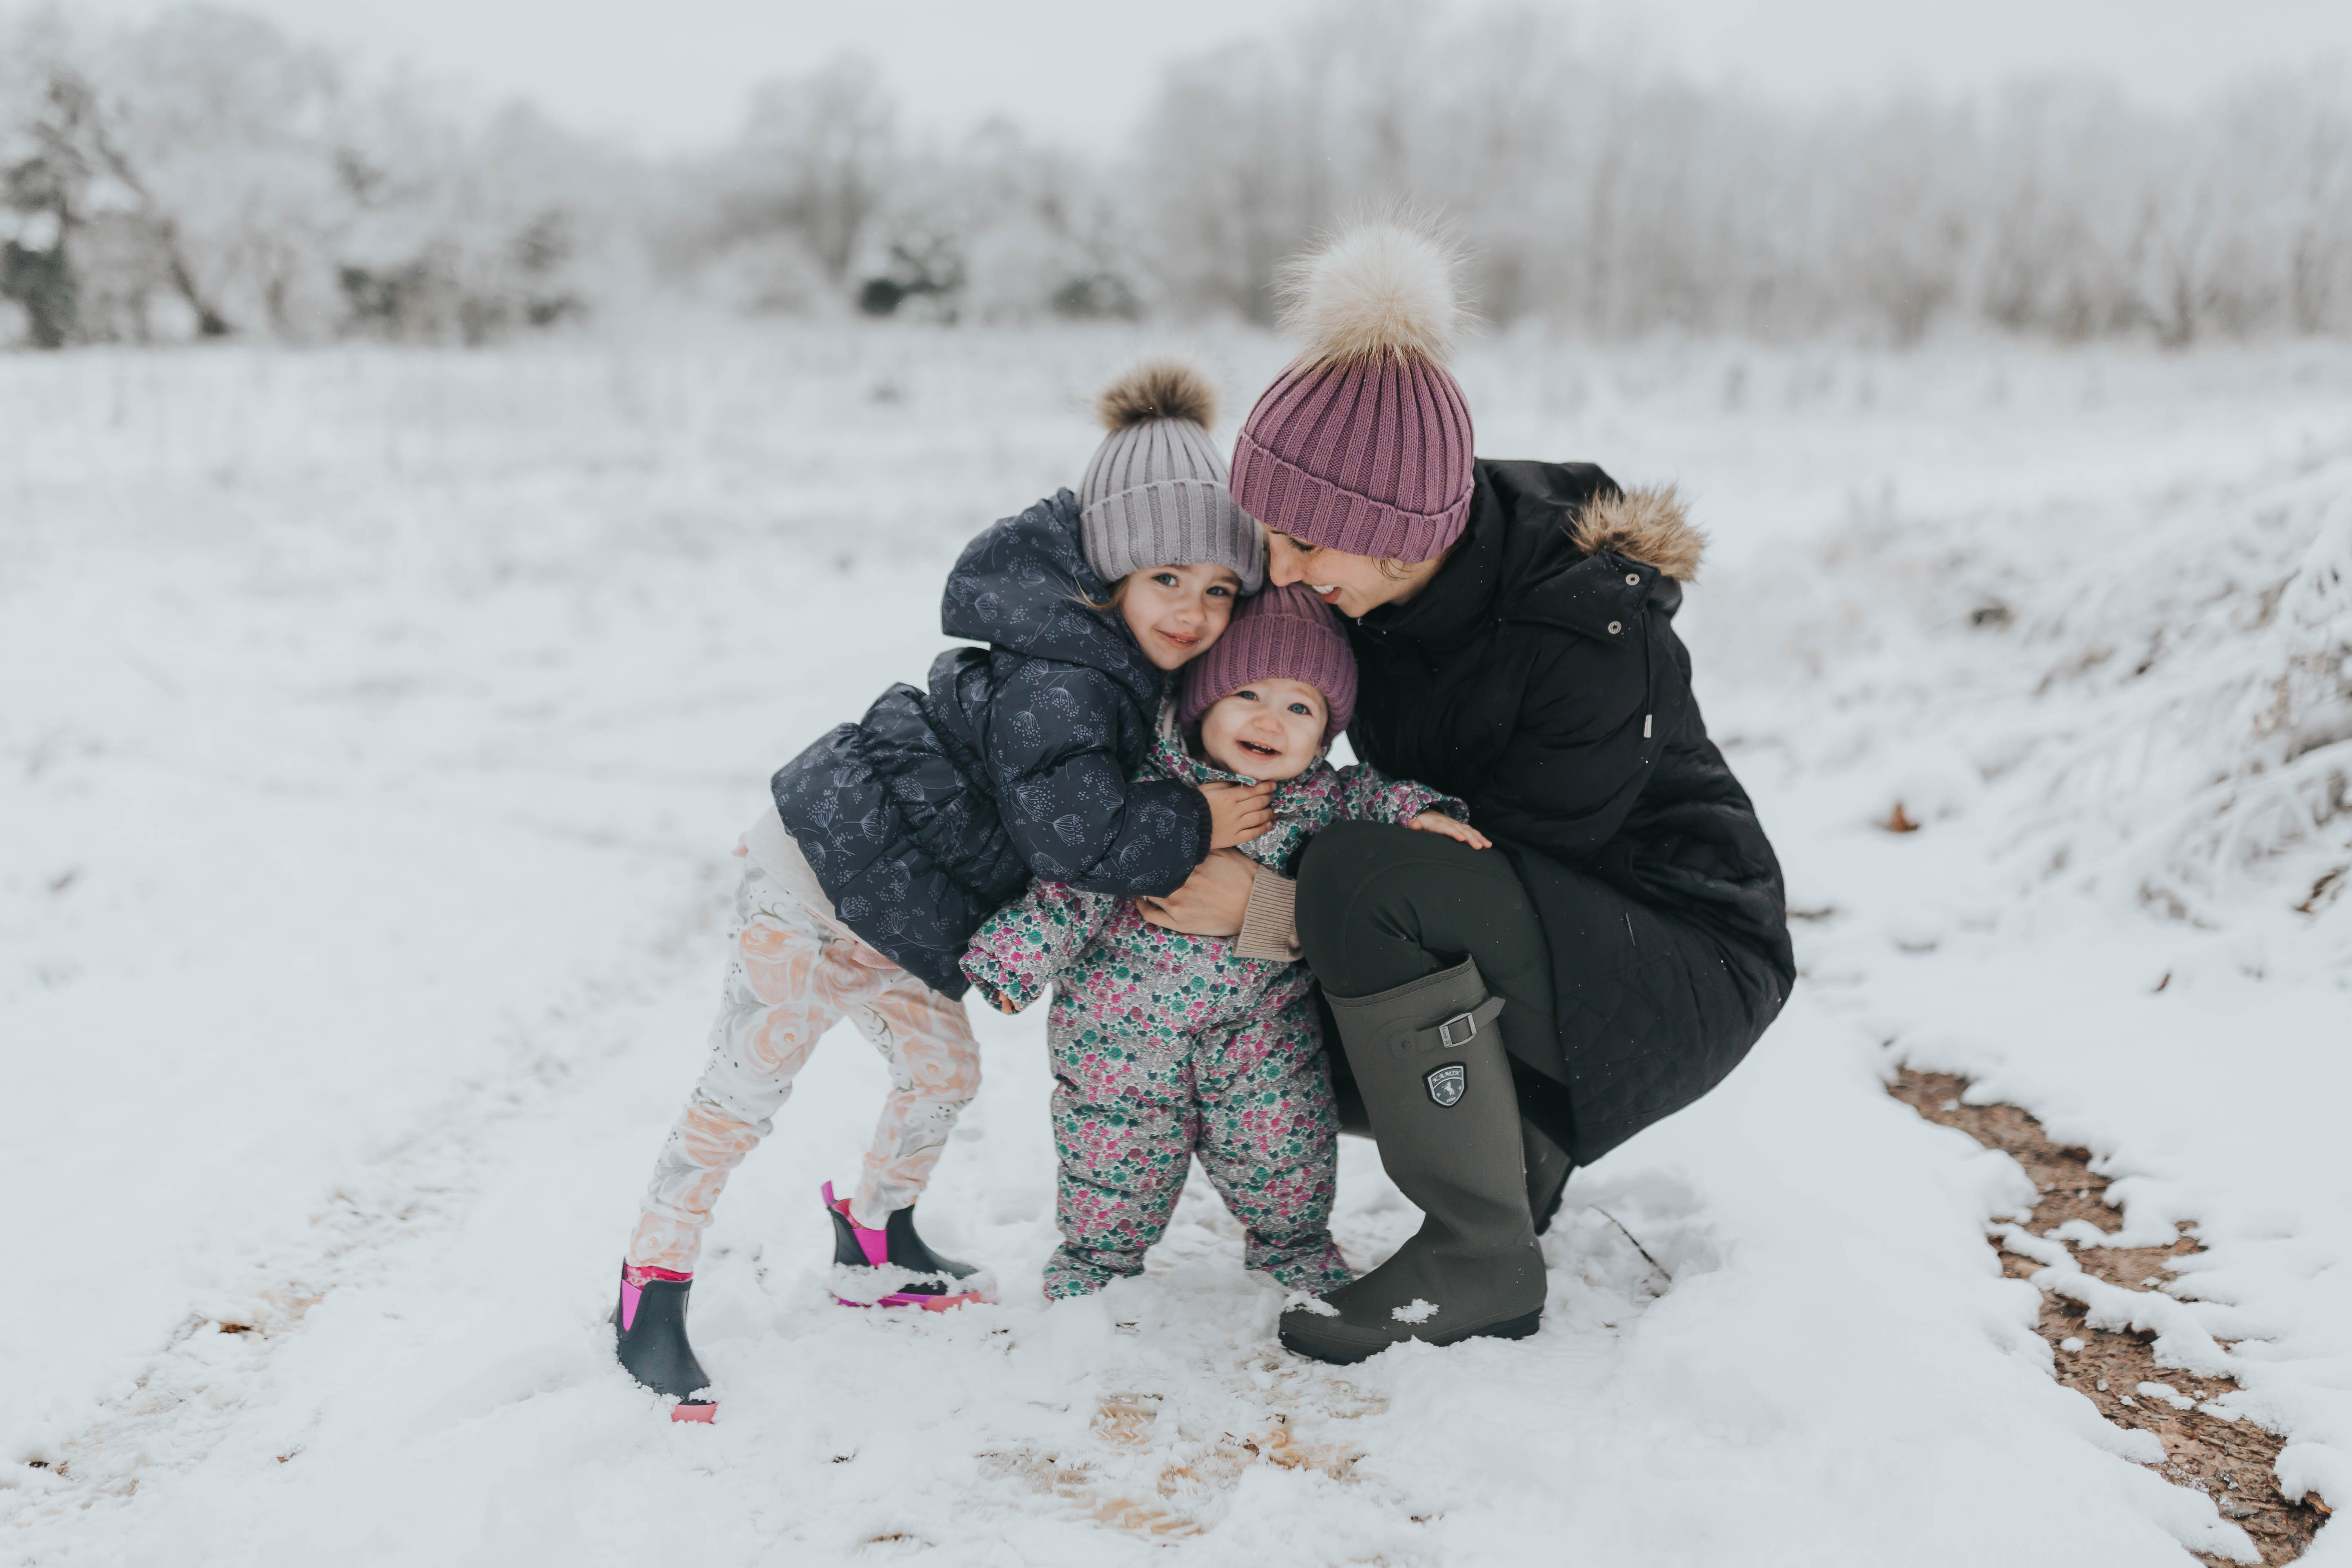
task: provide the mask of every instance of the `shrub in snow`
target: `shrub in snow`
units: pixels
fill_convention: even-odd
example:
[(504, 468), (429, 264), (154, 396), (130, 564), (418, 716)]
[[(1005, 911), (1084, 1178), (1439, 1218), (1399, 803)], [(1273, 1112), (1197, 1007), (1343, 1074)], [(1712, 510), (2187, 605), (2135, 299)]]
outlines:
[(2046, 510), (1957, 519), (1873, 519), (1837, 536), (1759, 614), (1792, 614), (1787, 642), (1842, 706), (1903, 690), (1911, 729), (1883, 724), (1845, 742), (1856, 763), (1896, 752), (1884, 783), (1916, 819), (1969, 811), (1994, 811), (2019, 891), (2060, 885), (2134, 900), (2163, 916), (2219, 926), (2226, 905), (2251, 897), (2347, 931), (2352, 859), (2352, 458), (2261, 483), (2055, 515)]

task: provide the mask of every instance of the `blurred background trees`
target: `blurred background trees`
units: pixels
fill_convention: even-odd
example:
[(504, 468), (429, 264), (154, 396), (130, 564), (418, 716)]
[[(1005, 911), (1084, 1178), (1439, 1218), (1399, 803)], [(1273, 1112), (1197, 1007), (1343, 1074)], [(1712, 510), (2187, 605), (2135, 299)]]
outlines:
[(1903, 343), (1955, 326), (2072, 339), (2136, 333), (2177, 346), (2216, 335), (2341, 332), (2352, 327), (2352, 90), (2327, 72), (2264, 80), (2189, 113), (2147, 110), (2094, 81), (2022, 82), (1987, 102), (1898, 100), (1802, 112), (1694, 85), (1581, 40), (1556, 19), (1502, 12), (1464, 20), (1395, 0), (1188, 61), (1160, 79), (1131, 144), (1079, 155), (1036, 144), (1003, 121), (952, 140), (910, 135), (876, 68), (853, 58), (759, 89), (733, 142), (698, 157), (650, 162), (572, 135), (521, 107), (487, 113), (459, 95), (409, 79), (361, 84), (348, 65), (247, 16), (198, 7), (110, 32), (37, 12), (0, 26), (0, 338), (37, 346), (239, 336), (309, 342), (343, 336), (472, 343), (642, 309), (918, 316), (943, 321), (1223, 312), (1270, 321), (1279, 258), (1336, 218), (1396, 198), (1444, 214), (1466, 237), (1486, 314), (1603, 337), (1673, 331), (1787, 338), (1835, 331)]

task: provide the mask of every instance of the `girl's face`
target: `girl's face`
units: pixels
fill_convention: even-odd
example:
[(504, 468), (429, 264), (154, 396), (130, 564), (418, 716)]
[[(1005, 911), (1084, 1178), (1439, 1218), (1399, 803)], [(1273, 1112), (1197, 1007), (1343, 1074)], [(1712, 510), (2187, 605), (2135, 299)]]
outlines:
[(1199, 563), (1139, 570), (1124, 578), (1118, 611), (1149, 661), (1162, 670), (1174, 670), (1209, 649), (1226, 628), (1240, 589), (1239, 579), (1230, 568), (1213, 563)]
[(1405, 602), (1419, 593), (1443, 563), (1444, 554), (1424, 562), (1392, 565), (1379, 559), (1318, 545), (1267, 526), (1269, 583), (1277, 586), (1304, 582), (1322, 601), (1347, 617), (1360, 617), (1383, 604)]
[(1321, 752), (1329, 711), (1325, 696), (1314, 686), (1286, 678), (1256, 681), (1213, 703), (1202, 717), (1202, 752), (1223, 769), (1263, 782), (1286, 780), (1305, 771)]

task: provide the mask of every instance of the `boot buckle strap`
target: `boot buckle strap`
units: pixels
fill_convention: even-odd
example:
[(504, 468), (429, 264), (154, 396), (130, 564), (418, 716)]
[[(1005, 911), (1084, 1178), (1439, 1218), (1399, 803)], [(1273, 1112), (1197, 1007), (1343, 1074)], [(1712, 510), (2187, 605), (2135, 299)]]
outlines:
[(1442, 1049), (1457, 1049), (1471, 1043), (1504, 1009), (1504, 998), (1490, 995), (1475, 1008), (1451, 1016), (1430, 1027), (1399, 1032), (1392, 1039), (1391, 1047), (1395, 1056), (1403, 1057)]

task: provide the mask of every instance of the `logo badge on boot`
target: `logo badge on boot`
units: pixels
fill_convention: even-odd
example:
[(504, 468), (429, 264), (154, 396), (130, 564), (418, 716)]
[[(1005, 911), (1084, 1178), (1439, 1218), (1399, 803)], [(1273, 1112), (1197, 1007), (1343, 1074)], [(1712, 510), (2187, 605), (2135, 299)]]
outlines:
[(1430, 1097), (1438, 1106), (1451, 1108), (1463, 1098), (1466, 1086), (1465, 1069), (1461, 1064), (1442, 1066), (1426, 1074), (1424, 1080)]

